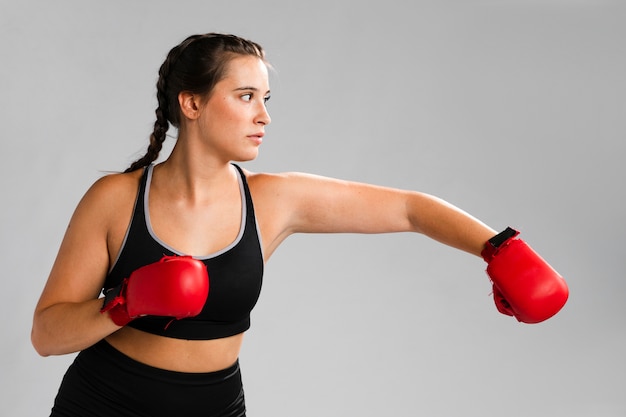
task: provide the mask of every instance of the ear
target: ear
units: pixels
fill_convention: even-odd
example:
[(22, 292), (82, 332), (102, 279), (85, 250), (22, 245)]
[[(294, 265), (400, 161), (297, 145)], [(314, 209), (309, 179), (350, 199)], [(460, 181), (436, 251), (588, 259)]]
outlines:
[(181, 111), (183, 116), (190, 120), (194, 120), (198, 118), (200, 114), (200, 105), (201, 105), (199, 96), (189, 92), (180, 92), (178, 96), (178, 100)]

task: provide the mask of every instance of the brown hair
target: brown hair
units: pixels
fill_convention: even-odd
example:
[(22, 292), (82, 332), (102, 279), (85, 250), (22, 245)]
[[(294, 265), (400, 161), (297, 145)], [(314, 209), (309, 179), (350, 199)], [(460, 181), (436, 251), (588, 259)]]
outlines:
[(146, 154), (130, 165), (126, 172), (130, 172), (149, 165), (158, 158), (170, 124), (178, 128), (180, 124), (181, 112), (178, 100), (179, 93), (184, 91), (204, 95), (210, 93), (215, 85), (224, 77), (226, 66), (231, 59), (238, 55), (250, 55), (265, 60), (265, 55), (262, 47), (256, 43), (234, 35), (213, 33), (191, 35), (178, 45), (171, 49), (159, 70), (159, 77), (156, 85), (158, 106), (155, 111), (156, 119)]

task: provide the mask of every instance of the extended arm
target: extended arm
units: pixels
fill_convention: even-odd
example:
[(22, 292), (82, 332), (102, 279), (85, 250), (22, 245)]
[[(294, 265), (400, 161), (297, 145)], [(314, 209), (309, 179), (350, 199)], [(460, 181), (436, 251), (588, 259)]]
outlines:
[(267, 241), (266, 254), (270, 254), (285, 237), (292, 233), (327, 233), (334, 232), (379, 233), (410, 231), (420, 233), (447, 245), (484, 258), (488, 265), (487, 272), (493, 282), (494, 300), (500, 312), (515, 316), (520, 322), (537, 323), (547, 319), (558, 312), (567, 301), (568, 289), (562, 277), (555, 271), (524, 242), (504, 232), (496, 236), (496, 232), (475, 218), (456, 207), (438, 198), (427, 194), (375, 186), (301, 174), (286, 174), (255, 179), (256, 194), (259, 198), (261, 211), (273, 214), (261, 218), (261, 228)]
[(261, 227), (267, 247), (265, 252), (269, 254), (289, 235), (295, 233), (372, 233), (417, 232), (443, 243), (478, 256), (487, 240), (496, 234), (494, 230), (462, 210), (436, 197), (423, 193), (339, 180), (306, 174), (291, 173), (279, 175), (258, 175), (251, 178), (255, 206), (259, 206)]

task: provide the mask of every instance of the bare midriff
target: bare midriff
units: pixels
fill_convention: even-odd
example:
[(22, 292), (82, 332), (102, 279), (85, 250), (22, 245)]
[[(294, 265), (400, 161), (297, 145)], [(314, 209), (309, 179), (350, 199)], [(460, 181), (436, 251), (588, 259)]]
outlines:
[(238, 358), (243, 339), (243, 333), (225, 338), (210, 340), (190, 340), (169, 338), (144, 332), (127, 326), (110, 335), (106, 339), (112, 346), (127, 356), (141, 363), (158, 368), (179, 372), (196, 373), (212, 372), (225, 369), (234, 364)]

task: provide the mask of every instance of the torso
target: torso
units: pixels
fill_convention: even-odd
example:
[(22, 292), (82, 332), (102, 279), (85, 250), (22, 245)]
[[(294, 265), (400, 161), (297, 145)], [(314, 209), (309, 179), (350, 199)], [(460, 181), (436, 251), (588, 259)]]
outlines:
[[(232, 208), (241, 206), (241, 198), (236, 176), (232, 175), (232, 180), (219, 192), (220, 198), (190, 206), (185, 204), (183, 199), (177, 202), (159, 188), (166, 186), (159, 177), (156, 167), (149, 201), (149, 209), (152, 226), (159, 239), (182, 252), (197, 256), (215, 252), (229, 245), (239, 233), (241, 218), (238, 211)], [(210, 340), (189, 340), (164, 337), (152, 334), (126, 326), (106, 338), (110, 344), (128, 356), (140, 362), (159, 368), (182, 372), (210, 372), (227, 368), (235, 362), (239, 355), (243, 339), (243, 333), (228, 337)], [(128, 185), (119, 195), (119, 205), (112, 220), (107, 241), (111, 266), (114, 263), (121, 248), (132, 213), (141, 174), (140, 170), (129, 175)], [(212, 233), (203, 233), (209, 229)]]

